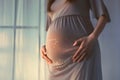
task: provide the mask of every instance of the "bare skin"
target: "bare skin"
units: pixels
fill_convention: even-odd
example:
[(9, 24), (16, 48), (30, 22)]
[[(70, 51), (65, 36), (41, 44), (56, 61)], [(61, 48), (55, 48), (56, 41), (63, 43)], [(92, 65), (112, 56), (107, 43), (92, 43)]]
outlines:
[(47, 56), (46, 51), (46, 47), (47, 46), (43, 45), (40, 50), (41, 55), (43, 59), (45, 59), (48, 64), (51, 64), (52, 62), (52, 60)]
[[(74, 42), (73, 46), (79, 46), (78, 50), (76, 51), (72, 58), (73, 62), (80, 62), (85, 59), (89, 57), (92, 53), (89, 53), (91, 50), (95, 41), (99, 36), (100, 34), (103, 30), (107, 21), (105, 16), (100, 16), (98, 20), (95, 28), (93, 32), (88, 36), (87, 36), (80, 38)], [(52, 62), (52, 60), (47, 56), (46, 51), (45, 45), (43, 46), (42, 46), (40, 50), (41, 52), (42, 58), (46, 60), (48, 64), (51, 64)]]

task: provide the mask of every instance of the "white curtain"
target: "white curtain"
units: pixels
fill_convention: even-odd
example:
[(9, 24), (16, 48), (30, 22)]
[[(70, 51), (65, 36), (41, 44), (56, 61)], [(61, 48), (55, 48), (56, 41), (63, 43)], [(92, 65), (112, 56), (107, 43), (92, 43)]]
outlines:
[(47, 80), (46, 76), (47, 72), (45, 71), (47, 66), (45, 66), (45, 62), (41, 59), (39, 49), (41, 45), (45, 43), (45, 19), (46, 21), (45, 14), (45, 0), (0, 0), (0, 80)]
[[(40, 54), (39, 47), (45, 43), (45, 36), (46, 34), (45, 29), (46, 21), (45, 14), (46, 16), (45, 5), (46, 7), (45, 2), (47, 0), (0, 0), (0, 80), (47, 80), (48, 71), (47, 68), (45, 61), (40, 57)], [(103, 80), (120, 80), (120, 62), (119, 64), (120, 58), (120, 31), (120, 26), (119, 28), (120, 20), (120, 0), (104, 0), (110, 14), (111, 19), (111, 23), (107, 24), (105, 30), (104, 30), (99, 38), (102, 56), (102, 66), (103, 76)], [(94, 24), (97, 21), (92, 20)]]

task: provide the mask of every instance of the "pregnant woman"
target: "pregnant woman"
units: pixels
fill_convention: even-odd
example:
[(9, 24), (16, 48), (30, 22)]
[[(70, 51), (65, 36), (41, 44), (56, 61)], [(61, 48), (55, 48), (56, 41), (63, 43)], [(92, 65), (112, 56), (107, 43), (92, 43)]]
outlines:
[[(46, 29), (47, 33), (46, 40), (46, 44), (41, 47), (41, 56), (45, 59), (48, 64), (49, 72), (49, 80), (102, 80), (101, 63), (101, 57), (100, 50), (97, 38), (98, 38), (100, 34), (103, 30), (105, 26), (106, 23), (111, 21), (110, 20), (109, 15), (105, 5), (104, 4), (102, 0), (48, 0), (47, 11), (47, 25)], [(94, 28), (90, 20), (90, 11), (97, 20), (97, 22)]]

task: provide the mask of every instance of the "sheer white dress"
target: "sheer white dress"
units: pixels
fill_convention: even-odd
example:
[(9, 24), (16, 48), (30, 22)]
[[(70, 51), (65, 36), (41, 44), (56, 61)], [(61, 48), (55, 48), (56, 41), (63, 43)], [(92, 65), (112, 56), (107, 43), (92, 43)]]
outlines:
[(51, 9), (54, 12), (48, 13), (47, 18), (47, 31), (46, 44), (47, 54), (49, 58), (53, 61), (53, 63), (48, 65), (49, 71), (49, 80), (102, 80), (101, 63), (101, 57), (100, 50), (99, 46), (98, 41), (96, 41), (92, 50), (90, 53), (92, 53), (92, 54), (89, 59), (83, 61), (79, 63), (78, 62), (74, 62), (72, 61), (72, 57), (79, 46), (74, 47), (72, 46), (75, 40), (76, 40), (81, 37), (89, 35), (93, 30), (94, 29), (91, 23), (89, 13), (90, 15), (90, 9), (92, 12), (94, 17), (98, 20), (99, 16), (104, 15), (106, 16), (108, 21), (110, 21), (110, 20), (107, 9), (102, 0), (75, 0), (75, 1), (71, 3), (64, 0), (57, 0), (52, 4)]

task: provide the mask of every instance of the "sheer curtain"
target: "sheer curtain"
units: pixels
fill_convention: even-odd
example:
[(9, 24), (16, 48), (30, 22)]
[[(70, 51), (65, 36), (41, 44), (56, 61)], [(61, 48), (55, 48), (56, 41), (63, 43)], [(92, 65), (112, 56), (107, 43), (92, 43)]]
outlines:
[(42, 44), (44, 44), (45, 40), (45, 19), (46, 21), (45, 14), (45, 1), (43, 0), (0, 0), (0, 80), (47, 80), (46, 76), (47, 72), (45, 71), (46, 69), (45, 63), (41, 58), (39, 49)]

